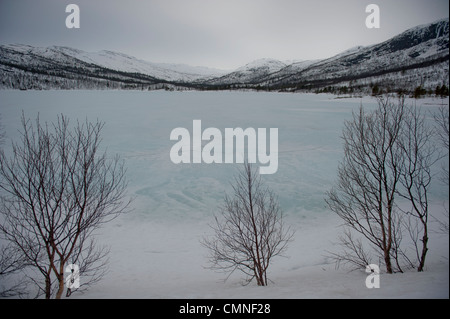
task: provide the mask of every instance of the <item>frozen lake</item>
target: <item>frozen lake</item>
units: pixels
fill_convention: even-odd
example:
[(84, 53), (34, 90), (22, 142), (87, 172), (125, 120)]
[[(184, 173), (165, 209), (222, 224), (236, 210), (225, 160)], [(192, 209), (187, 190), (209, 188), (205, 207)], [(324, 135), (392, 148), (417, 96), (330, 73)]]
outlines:
[[(13, 137), (19, 127), (22, 109), (27, 117), (34, 119), (39, 112), (40, 120), (53, 121), (59, 113), (67, 115), (72, 121), (88, 119), (94, 121), (98, 119), (105, 122), (102, 146), (107, 147), (109, 155), (117, 153), (126, 160), (130, 190), (136, 197), (136, 203), (142, 203), (144, 208), (138, 210), (135, 214), (170, 217), (197, 218), (209, 215), (223, 195), (224, 191), (229, 190), (229, 183), (240, 164), (173, 164), (169, 157), (170, 149), (176, 142), (169, 139), (171, 131), (178, 126), (192, 131), (192, 120), (202, 120), (202, 128), (215, 127), (223, 132), (224, 128), (278, 128), (279, 134), (278, 170), (276, 174), (262, 177), (280, 197), (280, 203), (287, 214), (307, 214), (324, 211), (323, 195), (336, 175), (336, 168), (343, 148), (340, 138), (343, 121), (351, 116), (351, 111), (360, 105), (361, 99), (333, 100), (332, 96), (323, 95), (283, 94), (243, 92), (184, 92), (70, 91), (34, 92), (2, 91), (1, 114), (8, 137)], [(364, 99), (364, 105), (370, 107), (375, 103), (370, 99)]]
[[(125, 160), (129, 185), (129, 194), (134, 197), (132, 212), (117, 219), (103, 229), (100, 237), (102, 242), (111, 245), (111, 270), (106, 279), (88, 291), (86, 297), (139, 297), (158, 298), (235, 296), (250, 297), (261, 296), (254, 290), (249, 296), (238, 283), (240, 278), (228, 285), (226, 294), (216, 293), (223, 283), (218, 280), (224, 276), (204, 269), (206, 253), (199, 243), (199, 239), (208, 232), (208, 224), (226, 192), (230, 193), (230, 183), (241, 164), (173, 164), (169, 157), (170, 149), (176, 143), (169, 138), (173, 128), (183, 127), (192, 132), (192, 120), (202, 120), (202, 128), (215, 127), (222, 131), (226, 128), (278, 128), (278, 170), (276, 174), (261, 176), (267, 184), (279, 197), (279, 202), (289, 222), (297, 232), (296, 239), (286, 254), (294, 257), (274, 264), (274, 272), (280, 271), (279, 286), (262, 297), (293, 297), (289, 277), (300, 269), (326, 263), (325, 248), (332, 246), (337, 234), (338, 220), (325, 205), (324, 198), (336, 178), (336, 170), (342, 155), (341, 133), (345, 119), (349, 119), (361, 103), (367, 108), (375, 107), (376, 101), (370, 97), (338, 99), (330, 95), (263, 93), (249, 92), (79, 91), (0, 91), (0, 113), (7, 139), (4, 148), (8, 149), (9, 139), (17, 136), (22, 110), (27, 118), (34, 119), (38, 113), (42, 121), (54, 121), (60, 112), (72, 120), (99, 120), (105, 122), (102, 144), (112, 156), (117, 153)], [(440, 202), (448, 199), (448, 191), (436, 186), (432, 193)], [(436, 108), (439, 101), (426, 100), (426, 108)], [(317, 287), (315, 293), (323, 289), (332, 295), (325, 287)], [(350, 292), (340, 297), (353, 297)]]

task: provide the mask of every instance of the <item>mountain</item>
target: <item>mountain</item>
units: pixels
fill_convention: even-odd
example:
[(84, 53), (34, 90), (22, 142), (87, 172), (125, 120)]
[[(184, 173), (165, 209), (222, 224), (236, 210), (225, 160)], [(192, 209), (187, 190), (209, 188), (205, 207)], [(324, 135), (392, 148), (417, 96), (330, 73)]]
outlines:
[(181, 64), (154, 63), (138, 59), (134, 57), (121, 53), (105, 50), (98, 52), (86, 52), (66, 47), (60, 47), (54, 46), (49, 49), (58, 51), (79, 60), (89, 63), (98, 65), (109, 69), (131, 73), (140, 73), (154, 77), (165, 81), (182, 82), (187, 82), (214, 77), (222, 75), (226, 71), (202, 67), (197, 67)]
[(448, 85), (449, 57), (449, 18), (412, 28), (384, 42), (366, 47), (356, 46), (328, 59), (309, 61), (285, 62), (272, 59), (260, 59), (228, 73), (219, 70), (176, 64), (152, 63), (121, 53), (109, 51), (89, 52), (71, 48), (54, 46), (45, 48), (34, 47), (26, 45), (0, 45), (0, 88), (41, 89), (55, 88), (68, 89), (196, 89), (201, 90), (244, 89), (271, 90), (276, 91), (355, 92), (371, 93), (375, 91), (399, 91), (412, 92), (418, 87), (428, 90), (433, 90), (439, 85)]
[[(306, 61), (289, 65), (279, 70), (263, 76), (248, 77), (249, 81), (235, 81), (232, 87), (290, 91), (303, 90), (317, 90), (326, 89), (330, 87), (361, 91), (363, 88), (374, 87), (385, 90), (395, 91), (399, 90), (410, 91), (418, 86), (427, 87), (434, 90), (437, 85), (446, 84), (448, 87), (449, 55), (449, 20), (445, 19), (433, 23), (416, 27), (406, 31), (382, 43), (366, 47), (360, 46), (354, 47), (328, 59), (316, 61)], [(225, 87), (230, 88), (229, 75), (213, 80), (216, 88)], [(233, 79), (243, 79), (242, 72), (233, 72)]]
[(187, 82), (214, 77), (221, 75), (224, 71), (202, 67), (195, 67), (179, 64), (173, 64), (153, 63), (141, 60), (125, 54), (110, 51), (88, 52), (68, 47), (54, 46), (42, 48), (25, 45), (1, 45), (0, 50), (0, 72), (2, 79), (0, 86), (7, 86), (33, 88), (59, 87), (66, 88), (111, 88), (160, 88), (162, 84), (168, 84), (178, 82)]
[(225, 84), (254, 83), (257, 83), (265, 79), (269, 75), (279, 71), (287, 66), (287, 64), (277, 60), (265, 58), (266, 59), (260, 59), (247, 64), (228, 74), (206, 81), (205, 83), (210, 85)]
[[(44, 48), (34, 47), (26, 45), (2, 45), (0, 48), (0, 72), (1, 78), (0, 87), (20, 89), (49, 89), (53, 88), (66, 89), (123, 89), (152, 88), (158, 88), (158, 86), (167, 82), (152, 76), (139, 73), (133, 73), (110, 69), (97, 64), (88, 62), (83, 59), (84, 51), (73, 49), (67, 49), (61, 50), (55, 47)], [(78, 58), (73, 56), (78, 54)]]
[(438, 83), (448, 83), (449, 39), (449, 20), (445, 19), (434, 23), (413, 28), (393, 38), (382, 43), (366, 47), (356, 47), (328, 59), (318, 61), (297, 72), (293, 72), (287, 68), (281, 70), (269, 76), (259, 84), (268, 86), (273, 89), (278, 88), (317, 88), (335, 85), (353, 87), (364, 85), (378, 83), (385, 86), (394, 86), (398, 89), (409, 88), (413, 85), (432, 86)]

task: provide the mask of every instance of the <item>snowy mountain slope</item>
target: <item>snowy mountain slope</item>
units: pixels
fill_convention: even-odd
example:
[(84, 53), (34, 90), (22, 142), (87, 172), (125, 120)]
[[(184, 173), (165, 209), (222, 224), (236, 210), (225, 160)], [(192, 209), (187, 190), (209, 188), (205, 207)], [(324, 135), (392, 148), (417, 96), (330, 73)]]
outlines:
[(175, 64), (154, 63), (141, 60), (125, 54), (110, 51), (88, 52), (72, 48), (55, 46), (42, 48), (25, 45), (0, 45), (0, 88), (26, 88), (31, 89), (62, 88), (113, 89), (117, 88), (136, 89), (154, 89), (180, 87), (199, 89), (231, 89), (235, 88), (258, 89), (262, 88), (277, 91), (315, 90), (332, 86), (346, 86), (360, 90), (362, 86), (381, 85), (385, 89), (403, 90), (410, 91), (419, 86), (435, 89), (436, 83), (448, 85), (449, 55), (449, 18), (412, 28), (382, 43), (365, 47), (357, 46), (327, 59), (311, 61), (286, 62), (270, 59), (260, 59), (228, 73), (219, 70)]
[(443, 64), (448, 76), (448, 69), (449, 51), (448, 47), (449, 39), (449, 19), (444, 19), (431, 24), (415, 27), (393, 38), (382, 43), (366, 47), (356, 47), (328, 59), (321, 60), (298, 72), (290, 72), (285, 69), (271, 76), (265, 80), (265, 84), (282, 87), (297, 86), (326, 86), (354, 80), (414, 69), (425, 68), (437, 64)]
[(249, 63), (242, 67), (241, 67), (230, 73), (217, 78), (212, 79), (206, 82), (208, 84), (218, 84), (222, 85), (225, 84), (248, 83), (255, 83), (259, 82), (264, 79), (271, 74), (279, 71), (288, 65), (278, 60), (270, 59), (266, 58), (264, 59), (260, 59)]
[(226, 71), (204, 67), (194, 67), (182, 64), (154, 63), (145, 61), (122, 53), (104, 50), (97, 52), (86, 52), (66, 47), (59, 47), (55, 46), (50, 49), (62, 52), (68, 55), (85, 62), (95, 64), (109, 69), (133, 73), (142, 73), (162, 80), (178, 82), (187, 82), (206, 78), (215, 77), (224, 74)]
[[(342, 86), (347, 85), (359, 86), (386, 80), (392, 85), (403, 86), (412, 89), (420, 85), (430, 87), (438, 83), (448, 83), (449, 39), (449, 19), (445, 19), (432, 23), (412, 28), (382, 43), (366, 47), (356, 46), (327, 59), (312, 61), (305, 61), (288, 65), (277, 70), (273, 68), (241, 68), (230, 74), (207, 82), (218, 87), (224, 86), (239, 85), (244, 88), (261, 87), (274, 90), (287, 89), (315, 89), (332, 85)], [(415, 75), (410, 72), (416, 70)]]
[(284, 67), (278, 63), (278, 68), (270, 68), (270, 61), (260, 61), (256, 68), (251, 64), (227, 75), (205, 82), (217, 88), (264, 88), (270, 90), (309, 90), (322, 88), (330, 86), (348, 86), (353, 88), (366, 87), (376, 84), (386, 89), (393, 90), (403, 89), (409, 92), (419, 85), (424, 87), (435, 88), (437, 84), (448, 84), (449, 38), (449, 19), (445, 19), (432, 23), (412, 28), (382, 43), (366, 47), (356, 46), (327, 59), (311, 61), (305, 61), (289, 64)]
[(73, 49), (60, 50), (53, 47), (43, 48), (24, 45), (2, 45), (0, 48), (0, 74), (1, 78), (0, 87), (23, 89), (46, 89), (51, 88), (74, 89), (93, 89), (116, 88), (140, 88), (144, 86), (149, 86), (166, 82), (152, 76), (139, 73), (133, 73), (114, 70), (74, 57), (75, 54), (82, 56), (83, 52), (79, 50)]
[(68, 47), (54, 46), (43, 48), (24, 45), (5, 45), (0, 47), (3, 51), (1, 57), (5, 59), (5, 49), (14, 52), (23, 58), (21, 61), (25, 64), (37, 66), (43, 60), (57, 62), (63, 64), (78, 65), (82, 68), (84, 64), (94, 65), (115, 71), (130, 73), (140, 73), (160, 80), (178, 82), (180, 81), (185, 82), (221, 75), (224, 71), (202, 67), (194, 67), (178, 64), (162, 64), (147, 62), (125, 54), (121, 53), (103, 50), (99, 52), (88, 52)]

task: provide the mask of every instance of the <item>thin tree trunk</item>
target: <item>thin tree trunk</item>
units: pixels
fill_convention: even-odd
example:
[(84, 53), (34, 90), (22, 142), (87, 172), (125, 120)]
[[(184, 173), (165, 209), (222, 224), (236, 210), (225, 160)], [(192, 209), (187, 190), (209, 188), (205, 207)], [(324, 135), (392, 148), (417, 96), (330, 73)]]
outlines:
[(424, 234), (422, 240), (423, 245), (422, 248), (422, 252), (418, 269), (419, 272), (422, 272), (425, 264), (425, 260), (428, 249), (427, 246), (428, 241), (427, 230), (427, 225), (425, 222), (424, 227)]
[(50, 276), (46, 276), (45, 281), (45, 299), (50, 299), (51, 297), (51, 281)]
[(58, 282), (59, 284), (57, 293), (55, 298), (57, 299), (61, 299), (64, 289), (65, 284), (64, 277), (64, 264), (62, 261), (60, 264), (59, 274), (57, 276)]

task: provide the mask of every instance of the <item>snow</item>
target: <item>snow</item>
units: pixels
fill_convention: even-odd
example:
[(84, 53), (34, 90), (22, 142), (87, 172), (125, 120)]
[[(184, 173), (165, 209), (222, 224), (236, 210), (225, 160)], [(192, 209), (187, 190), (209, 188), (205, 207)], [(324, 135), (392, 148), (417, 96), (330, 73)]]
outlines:
[[(280, 88), (288, 89), (305, 88), (312, 84), (311, 90), (323, 86), (348, 86), (352, 89), (362, 90), (377, 83), (381, 89), (397, 90), (407, 88), (411, 90), (420, 85), (428, 90), (434, 90), (437, 85), (448, 84), (448, 63), (445, 59), (448, 54), (448, 18), (430, 24), (414, 27), (384, 42), (364, 47), (356, 46), (326, 59), (302, 61), (282, 61), (266, 58), (251, 62), (235, 70), (221, 70), (177, 64), (157, 63), (145, 61), (122, 53), (110, 51), (88, 52), (67, 47), (56, 46), (44, 47), (33, 47), (26, 45), (1, 45), (4, 64), (1, 71), (5, 77), (2, 86), (7, 88), (20, 86), (20, 88), (46, 88), (54, 83), (46, 78), (45, 73), (41, 74), (23, 71), (44, 68), (48, 61), (54, 61), (63, 68), (67, 66), (79, 67), (80, 61), (123, 72), (144, 74), (162, 80), (173, 82), (193, 82), (197, 85), (217, 85), (222, 86), (231, 85), (258, 88)], [(77, 83), (65, 80), (64, 87), (90, 88), (89, 83)], [(11, 65), (23, 65), (18, 68)], [(417, 70), (418, 64), (423, 66)]]
[[(362, 104), (370, 109), (376, 103), (371, 97), (338, 99), (330, 95), (267, 93), (246, 92), (83, 91), (0, 91), (0, 107), (1, 121), (8, 139), (17, 137), (22, 109), (27, 117), (33, 118), (39, 113), (41, 120), (53, 121), (60, 112), (70, 117), (71, 121), (88, 119), (105, 121), (102, 144), (110, 154), (119, 153), (126, 161), (130, 197), (134, 197), (133, 211), (114, 220), (97, 232), (99, 243), (110, 246), (109, 271), (103, 280), (83, 294), (73, 294), (70, 298), (275, 298), (449, 298), (449, 235), (431, 232), (429, 253), (425, 273), (410, 271), (403, 274), (380, 274), (380, 289), (369, 289), (364, 285), (367, 274), (363, 271), (350, 271), (346, 268), (336, 268), (328, 253), (336, 250), (341, 221), (325, 206), (324, 197), (336, 178), (336, 169), (342, 154), (341, 132), (344, 120), (351, 118), (351, 112)], [(173, 164), (168, 155), (174, 142), (169, 139), (170, 131), (177, 127), (191, 128), (193, 119), (202, 119), (202, 127), (215, 127), (221, 130), (228, 127), (279, 128), (279, 169), (276, 174), (263, 176), (264, 181), (279, 197), (279, 202), (285, 214), (285, 222), (297, 232), (286, 253), (286, 258), (281, 257), (273, 260), (268, 276), (271, 281), (268, 287), (258, 287), (253, 283), (244, 287), (242, 274), (235, 273), (224, 283), (225, 275), (207, 269), (207, 252), (199, 242), (204, 236), (211, 235), (210, 224), (225, 193), (230, 193), (230, 182), (240, 165), (226, 164)], [(437, 218), (448, 205), (448, 190), (437, 183), (432, 190), (433, 213)], [(441, 100), (426, 99), (417, 101), (431, 111), (436, 109)], [(432, 221), (429, 228), (435, 229), (437, 224)], [(8, 153), (9, 149), (7, 142), (4, 148)]]
[(287, 66), (288, 65), (278, 60), (267, 58), (263, 58), (251, 62), (237, 69), (236, 71), (241, 72), (252, 72), (253, 70), (257, 70), (261, 68), (266, 69), (267, 73), (272, 73), (278, 71), (283, 68)]
[(91, 63), (115, 70), (126, 72), (141, 73), (165, 80), (172, 81), (191, 81), (221, 75), (226, 71), (204, 67), (195, 67), (182, 64), (156, 63), (145, 61), (122, 53), (105, 50), (97, 52), (86, 52), (65, 47), (58, 47), (56, 46), (51, 48), (57, 51), (62, 52), (85, 62)]
[(341, 58), (352, 54), (357, 53), (365, 48), (364, 46), (355, 46), (353, 47), (348, 49), (338, 54), (331, 58)]
[(88, 52), (74, 48), (61, 46), (39, 47), (33, 47), (28, 45), (16, 44), (10, 45), (2, 45), (2, 47), (11, 49), (26, 54), (33, 54), (58, 61), (67, 59), (67, 56), (77, 59), (84, 62), (94, 64), (117, 71), (145, 74), (160, 79), (170, 81), (193, 81), (223, 75), (228, 71), (199, 66), (191, 66), (183, 64), (157, 63), (145, 61), (129, 55), (122, 53), (105, 50), (97, 52)]

